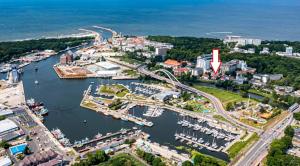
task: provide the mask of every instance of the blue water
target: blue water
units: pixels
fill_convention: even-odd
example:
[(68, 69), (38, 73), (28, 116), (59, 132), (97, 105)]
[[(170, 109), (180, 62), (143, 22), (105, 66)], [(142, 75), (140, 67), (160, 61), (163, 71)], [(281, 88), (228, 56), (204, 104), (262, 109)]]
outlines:
[(235, 34), (266, 39), (296, 40), (300, 40), (300, 0), (197, 0), (0, 0), (0, 40), (8, 40), (30, 38), (37, 38), (45, 36), (56, 36), (62, 34), (69, 34), (78, 32), (77, 28), (87, 28), (96, 25), (101, 25), (113, 28), (126, 34), (136, 34), (140, 35), (155, 34), (186, 36), (221, 37), (225, 34), (213, 33), (209, 32), (231, 32)]

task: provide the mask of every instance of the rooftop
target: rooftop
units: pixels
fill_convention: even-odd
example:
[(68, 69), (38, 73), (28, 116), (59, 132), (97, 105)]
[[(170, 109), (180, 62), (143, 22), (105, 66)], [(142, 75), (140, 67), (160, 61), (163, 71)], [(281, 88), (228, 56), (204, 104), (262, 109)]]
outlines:
[(179, 62), (175, 60), (169, 59), (165, 61), (164, 64), (172, 66), (177, 66), (181, 65), (180, 62)]
[(5, 120), (0, 121), (0, 134), (7, 131), (17, 128), (19, 127), (13, 122), (13, 121), (9, 119), (5, 119)]
[(105, 69), (109, 69), (107, 70), (111, 69), (115, 69), (120, 68), (119, 66), (106, 61), (102, 61), (104, 62), (100, 62), (96, 63), (96, 65), (101, 67)]

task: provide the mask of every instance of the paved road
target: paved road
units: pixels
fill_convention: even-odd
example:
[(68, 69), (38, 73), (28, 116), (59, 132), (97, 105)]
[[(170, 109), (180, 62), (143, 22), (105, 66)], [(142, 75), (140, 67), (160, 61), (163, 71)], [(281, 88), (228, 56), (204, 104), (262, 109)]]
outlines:
[(165, 77), (163, 77), (142, 67), (139, 67), (138, 70), (141, 73), (152, 77), (160, 80), (165, 81), (172, 84), (175, 83), (176, 86), (196, 94), (199, 95), (203, 96), (207, 98), (211, 101), (215, 108), (217, 112), (223, 116), (223, 117), (232, 122), (239, 125), (239, 126), (248, 130), (248, 131), (257, 132), (258, 134), (262, 133), (262, 130), (261, 130), (245, 124), (234, 118), (230, 116), (224, 108), (220, 100), (214, 96), (210, 94), (200, 91), (197, 89), (181, 83), (179, 82), (173, 82), (172, 80)]
[(262, 134), (258, 142), (255, 143), (250, 150), (246, 151), (248, 152), (234, 165), (241, 166), (251, 166), (258, 165), (262, 160), (265, 156), (267, 154), (269, 145), (270, 145), (273, 140), (273, 139), (277, 138), (282, 134), (283, 134), (285, 128), (292, 123), (293, 119), (293, 114), (291, 113), (289, 113), (289, 115), (274, 126), (273, 128), (266, 131)]

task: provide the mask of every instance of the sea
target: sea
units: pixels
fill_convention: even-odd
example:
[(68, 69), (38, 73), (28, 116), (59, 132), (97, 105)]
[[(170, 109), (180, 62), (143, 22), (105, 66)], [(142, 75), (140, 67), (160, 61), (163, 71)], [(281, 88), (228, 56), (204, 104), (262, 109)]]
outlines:
[(15, 40), (48, 37), (77, 33), (79, 28), (89, 28), (95, 25), (99, 25), (112, 28), (127, 35), (157, 35), (190, 36), (221, 38), (227, 35), (235, 35), (272, 40), (300, 40), (300, 0), (0, 0), (0, 41)]

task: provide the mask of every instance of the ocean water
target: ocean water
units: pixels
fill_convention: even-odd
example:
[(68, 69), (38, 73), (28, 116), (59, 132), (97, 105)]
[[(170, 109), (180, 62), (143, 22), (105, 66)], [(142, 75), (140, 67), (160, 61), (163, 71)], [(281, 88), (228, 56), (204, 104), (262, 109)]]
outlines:
[(88, 28), (94, 25), (100, 25), (112, 28), (125, 34), (150, 35), (148, 34), (157, 35), (193, 36), (210, 37), (221, 37), (227, 34), (232, 34), (265, 39), (282, 40), (300, 40), (300, 0), (205, 0), (0, 0), (0, 40), (11, 40), (31, 38), (38, 38), (48, 36), (77, 33), (79, 28)]

